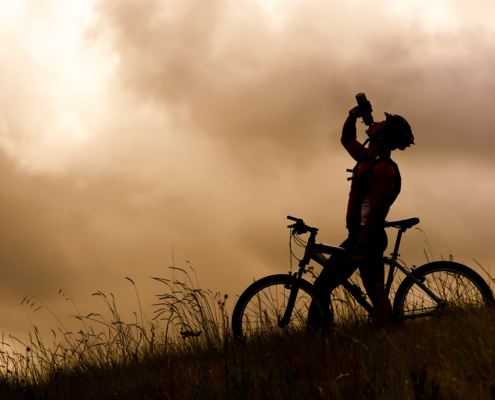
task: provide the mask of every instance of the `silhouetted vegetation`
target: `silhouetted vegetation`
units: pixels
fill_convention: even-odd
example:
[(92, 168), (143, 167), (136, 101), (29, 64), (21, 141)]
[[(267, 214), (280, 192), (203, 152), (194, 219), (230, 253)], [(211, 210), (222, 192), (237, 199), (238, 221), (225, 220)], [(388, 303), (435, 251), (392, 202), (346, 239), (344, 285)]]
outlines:
[(36, 328), (24, 346), (24, 353), (5, 350), (2, 354), (3, 365), (0, 371), (0, 399), (99, 399), (106, 398), (153, 399), (455, 399), (493, 399), (495, 391), (495, 309), (464, 309), (436, 318), (409, 321), (387, 332), (371, 330), (367, 319), (351, 314), (324, 335), (298, 330), (287, 330), (244, 341), (232, 338), (229, 327), (229, 315), (226, 311), (227, 297), (200, 289), (192, 282), (187, 274), (181, 275), (182, 279), (156, 279), (166, 285), (165, 294), (158, 296), (156, 319), (149, 322), (140, 312), (132, 323), (125, 322), (117, 310), (115, 299), (100, 292), (95, 293), (105, 301), (112, 317), (108, 320), (97, 314), (78, 316), (82, 328), (76, 333), (65, 331), (59, 337), (54, 331), (52, 345), (46, 345)]

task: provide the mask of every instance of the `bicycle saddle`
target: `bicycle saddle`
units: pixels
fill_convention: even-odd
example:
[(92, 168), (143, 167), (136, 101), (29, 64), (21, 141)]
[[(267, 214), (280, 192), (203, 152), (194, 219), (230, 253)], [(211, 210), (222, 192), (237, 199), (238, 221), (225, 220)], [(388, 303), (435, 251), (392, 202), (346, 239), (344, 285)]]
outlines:
[(411, 218), (397, 221), (393, 221), (385, 222), (384, 227), (393, 227), (405, 230), (410, 228), (419, 223), (420, 222), (419, 218), (415, 217)]

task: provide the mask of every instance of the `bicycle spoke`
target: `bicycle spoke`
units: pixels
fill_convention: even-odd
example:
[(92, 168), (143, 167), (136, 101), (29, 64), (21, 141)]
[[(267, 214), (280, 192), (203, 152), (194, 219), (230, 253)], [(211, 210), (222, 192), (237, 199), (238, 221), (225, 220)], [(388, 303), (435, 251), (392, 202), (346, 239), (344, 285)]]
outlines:
[(486, 305), (485, 295), (473, 279), (455, 269), (449, 270), (447, 268), (443, 269), (429, 271), (424, 277), (424, 285), (442, 301), (438, 303), (419, 286), (411, 282), (409, 287), (403, 297), (401, 306), (403, 315), (408, 317), (430, 314), (438, 311), (442, 311), (448, 308), (463, 307), (482, 306)]
[[(246, 304), (242, 316), (242, 331), (249, 336), (278, 329), (278, 324), (285, 314), (290, 296), (291, 289), (287, 289), (285, 282), (271, 284), (257, 291)], [(295, 301), (293, 310), (288, 327), (291, 328), (298, 328), (306, 326), (306, 322), (309, 310), (313, 297), (304, 288), (300, 287)]]

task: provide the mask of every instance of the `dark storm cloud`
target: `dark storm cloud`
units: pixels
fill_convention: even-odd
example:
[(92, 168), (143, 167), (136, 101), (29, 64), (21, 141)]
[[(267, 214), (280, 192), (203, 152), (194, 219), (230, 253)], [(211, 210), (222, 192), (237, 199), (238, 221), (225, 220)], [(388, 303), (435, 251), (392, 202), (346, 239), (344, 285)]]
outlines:
[[(340, 126), (345, 111), (353, 105), (352, 93), (366, 89), (381, 115), (383, 109), (408, 115), (426, 147), (433, 151), (462, 149), (471, 153), (486, 154), (494, 139), (490, 132), (495, 127), (489, 115), (491, 93), (495, 85), (492, 72), (495, 65), (493, 50), (495, 35), (489, 28), (466, 23), (451, 31), (430, 32), (418, 24), (403, 24), (405, 18), (386, 14), (386, 6), (376, 6), (376, 20), (364, 21), (359, 17), (334, 26), (336, 12), (348, 16), (371, 7), (370, 1), (336, 7), (319, 3), (317, 7), (296, 6), (277, 30), (252, 2), (211, 1), (168, 2), (156, 0), (122, 2), (109, 0), (98, 3), (99, 27), (104, 38), (111, 38), (114, 52), (119, 56), (118, 81), (142, 101), (153, 101), (168, 106), (184, 107), (189, 122), (200, 133), (225, 142), (234, 153), (266, 163), (265, 143), (271, 143), (289, 150), (293, 157), (329, 145), (329, 132)], [(320, 13), (330, 18), (327, 26), (322, 27)]]
[(169, 3), (149, 1), (144, 4), (137, 2), (99, 2), (99, 27), (113, 39), (114, 49), (119, 58), (118, 78), (126, 90), (131, 90), (141, 99), (184, 108), (190, 124), (202, 135), (208, 135), (237, 149), (236, 153), (243, 153), (247, 147), (250, 156), (256, 156), (265, 143), (269, 148), (271, 143), (288, 148), (315, 148), (315, 140), (324, 139), (327, 131), (330, 100), (337, 97), (336, 91), (342, 86), (337, 71), (341, 69), (336, 65), (329, 69), (326, 59), (310, 50), (301, 54), (302, 49), (293, 43), (294, 35), (273, 30), (267, 20), (255, 6), (242, 1), (235, 6), (227, 1)]

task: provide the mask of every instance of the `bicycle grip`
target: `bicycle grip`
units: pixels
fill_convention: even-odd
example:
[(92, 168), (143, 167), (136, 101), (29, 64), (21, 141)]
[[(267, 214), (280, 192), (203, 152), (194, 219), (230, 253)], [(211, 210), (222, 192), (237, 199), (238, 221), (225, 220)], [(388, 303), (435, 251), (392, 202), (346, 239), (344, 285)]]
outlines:
[(287, 219), (292, 220), (297, 222), (302, 220), (299, 219), (291, 216), (287, 216)]

